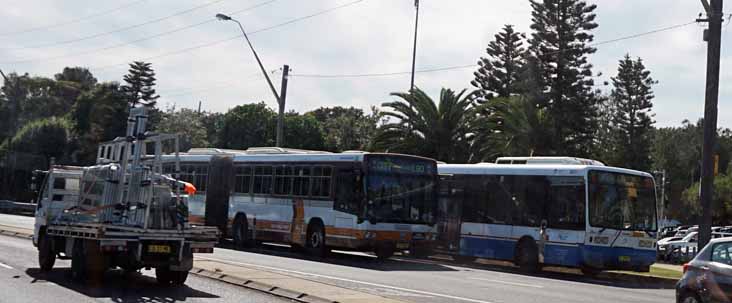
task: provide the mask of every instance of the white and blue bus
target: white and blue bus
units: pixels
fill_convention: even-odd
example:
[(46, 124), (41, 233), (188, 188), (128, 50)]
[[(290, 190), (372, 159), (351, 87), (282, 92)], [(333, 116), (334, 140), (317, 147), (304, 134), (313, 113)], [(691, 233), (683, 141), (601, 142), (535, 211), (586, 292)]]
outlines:
[(438, 164), (438, 171), (441, 176), (439, 203), (439, 245), (442, 250), (450, 252), (457, 259), (469, 260), (484, 258), (514, 261), (523, 271), (535, 271), (544, 265), (577, 267), (587, 274), (595, 274), (601, 270), (624, 269), (645, 272), (656, 259), (655, 235), (656, 231), (656, 199), (654, 178), (648, 173), (626, 169), (603, 166), (600, 162), (573, 164), (547, 161), (541, 164), (489, 164)]

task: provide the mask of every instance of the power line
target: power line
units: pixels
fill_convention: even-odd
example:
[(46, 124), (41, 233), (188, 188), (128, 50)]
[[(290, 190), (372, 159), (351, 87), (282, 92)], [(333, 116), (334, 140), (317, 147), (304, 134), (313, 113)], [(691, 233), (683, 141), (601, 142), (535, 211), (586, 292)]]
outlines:
[[(40, 58), (25, 59), (2, 62), (0, 64), (14, 64), (54, 60), (73, 57), (76, 57), (109, 50), (119, 48), (124, 46), (141, 42), (168, 35), (216, 21), (217, 20), (210, 18), (204, 21), (184, 26), (178, 28), (152, 35), (143, 37), (139, 39), (112, 45), (105, 47), (79, 52), (71, 53), (55, 56)], [(231, 13), (233, 15), (258, 8), (276, 1), (278, 0), (269, 0), (264, 2), (235, 11)]]
[[(188, 52), (199, 49), (213, 46), (238, 39), (242, 38), (242, 34), (238, 34), (238, 35), (201, 44), (191, 47), (180, 49), (157, 55), (139, 59), (139, 60), (146, 61)], [(251, 35), (274, 29), (283, 26), (321, 15), (332, 11), (350, 6), (365, 0), (357, 0), (351, 2), (324, 10), (320, 11), (316, 13), (297, 18), (281, 23), (246, 33)], [(127, 61), (122, 63), (119, 63), (96, 67), (91, 67), (90, 69), (102, 70), (117, 66), (129, 64)]]
[[(310, 78), (351, 78), (374, 77), (380, 77), (402, 75), (412, 73), (409, 71), (405, 71), (401, 72), (370, 73), (358, 74), (289, 74), (293, 77)], [(696, 21), (680, 24), (661, 28), (645, 32), (630, 35), (608, 40), (601, 41), (594, 43), (589, 43), (588, 46), (597, 46), (621, 41), (640, 37), (687, 26), (696, 23)], [(422, 73), (469, 68), (477, 66), (475, 64), (471, 64), (467, 65), (461, 65), (419, 70), (415, 73)], [(553, 54), (563, 52), (560, 50), (558, 51), (550, 52), (544, 54)]]
[(177, 12), (173, 14), (141, 23), (128, 26), (105, 32), (103, 32), (79, 38), (54, 42), (52, 43), (40, 44), (31, 46), (8, 48), (1, 48), (1, 50), (13, 50), (32, 49), (43, 48), (67, 44), (83, 41), (125, 31), (136, 28), (155, 23), (181, 15), (221, 2), (226, 0), (215, 0), (210, 2)]
[(147, 0), (139, 0), (137, 1), (133, 1), (124, 5), (120, 6), (104, 11), (99, 12), (75, 19), (63, 22), (55, 23), (17, 31), (10, 32), (0, 33), (0, 37), (8, 36), (27, 33), (39, 31), (49, 29), (55, 27), (59, 27), (77, 23), (87, 20), (110, 14), (112, 13), (126, 8), (140, 3)]

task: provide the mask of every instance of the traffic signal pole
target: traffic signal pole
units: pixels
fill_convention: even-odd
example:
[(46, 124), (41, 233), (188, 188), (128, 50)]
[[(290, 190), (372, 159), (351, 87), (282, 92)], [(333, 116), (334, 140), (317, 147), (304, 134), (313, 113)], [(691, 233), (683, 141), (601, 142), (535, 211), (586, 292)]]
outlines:
[(717, 126), (719, 78), (720, 68), (720, 59), (721, 27), (723, 16), (723, 0), (711, 0), (711, 5), (706, 6), (706, 0), (701, 0), (707, 10), (707, 20), (703, 20), (709, 22), (709, 27), (705, 34), (705, 38), (708, 44), (707, 55), (707, 65), (704, 122), (704, 136), (702, 152), (702, 175), (700, 197), (702, 212), (702, 218), (699, 230), (699, 249), (705, 246), (711, 239), (712, 216), (711, 201), (713, 196), (714, 166), (713, 150), (716, 144)]

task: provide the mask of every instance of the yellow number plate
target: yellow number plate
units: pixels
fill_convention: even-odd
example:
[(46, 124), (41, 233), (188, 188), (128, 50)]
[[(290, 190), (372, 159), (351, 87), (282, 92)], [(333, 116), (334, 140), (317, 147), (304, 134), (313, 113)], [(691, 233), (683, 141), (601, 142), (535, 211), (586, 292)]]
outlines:
[(630, 256), (619, 256), (619, 261), (622, 262), (630, 262), (631, 260)]
[(148, 252), (151, 253), (170, 253), (171, 251), (171, 247), (167, 245), (149, 245), (148, 248)]
[(409, 247), (409, 243), (397, 243), (396, 247), (398, 248), (396, 249), (408, 249)]

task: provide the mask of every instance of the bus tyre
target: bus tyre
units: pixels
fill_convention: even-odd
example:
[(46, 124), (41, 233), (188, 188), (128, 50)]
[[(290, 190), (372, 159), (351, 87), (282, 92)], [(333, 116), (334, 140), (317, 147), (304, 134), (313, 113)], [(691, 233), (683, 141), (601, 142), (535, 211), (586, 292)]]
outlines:
[(55, 263), (56, 257), (53, 247), (52, 243), (53, 237), (45, 234), (45, 232), (41, 232), (39, 237), (38, 244), (38, 256), (39, 266), (42, 271), (50, 271), (53, 267)]
[(519, 267), (522, 272), (529, 273), (534, 273), (539, 270), (538, 253), (538, 249), (535, 242), (533, 240), (525, 239), (520, 241), (517, 248), (515, 259), (515, 264)]
[(251, 242), (249, 238), (248, 227), (248, 222), (245, 215), (238, 215), (234, 221), (233, 232), (233, 239), (235, 244), (237, 248), (246, 248), (251, 246)]
[(82, 282), (86, 279), (87, 271), (87, 266), (86, 257), (84, 244), (82, 239), (73, 239), (74, 242), (72, 250), (71, 271), (71, 275), (72, 279), (78, 282)]
[(394, 245), (384, 244), (385, 245), (380, 245), (376, 247), (375, 252), (377, 258), (381, 260), (385, 260), (389, 258), (394, 254), (395, 250), (393, 246)]
[(325, 234), (323, 224), (317, 221), (312, 223), (308, 227), (306, 237), (306, 247), (308, 254), (318, 257), (325, 257), (327, 251), (325, 245)]

